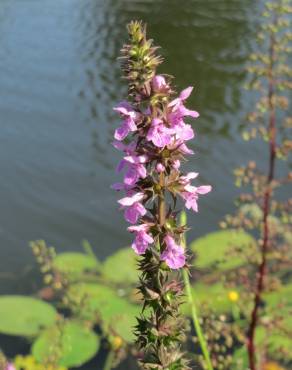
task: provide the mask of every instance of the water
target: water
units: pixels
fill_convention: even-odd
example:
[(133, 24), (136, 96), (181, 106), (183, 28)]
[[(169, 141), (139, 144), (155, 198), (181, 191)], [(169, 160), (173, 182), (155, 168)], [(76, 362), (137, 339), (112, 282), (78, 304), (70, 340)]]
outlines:
[(26, 272), (33, 261), (28, 245), (29, 240), (44, 239), (59, 250), (79, 249), (82, 238), (89, 240), (99, 258), (103, 259), (119, 248), (129, 244), (130, 237), (125, 230), (125, 224), (115, 202), (118, 196), (108, 187), (119, 179), (114, 170), (120, 155), (110, 145), (113, 131), (119, 121), (112, 111), (112, 106), (124, 97), (125, 90), (116, 59), (126, 35), (125, 24), (132, 19), (142, 19), (148, 23), (149, 33), (162, 48), (161, 52), (166, 60), (160, 71), (176, 76), (177, 89), (181, 89), (191, 84), (195, 86), (195, 91), (188, 105), (201, 112), (201, 118), (195, 122), (197, 138), (193, 145), (197, 154), (186, 166), (201, 173), (200, 182), (213, 184), (214, 191), (200, 202), (201, 212), (190, 219), (193, 228), (189, 238), (194, 238), (217, 228), (218, 222), (227, 212), (232, 212), (236, 191), (233, 185), (233, 169), (250, 158), (265, 158), (260, 146), (242, 143), (238, 130), (250, 101), (242, 87), (246, 77), (243, 68), (251, 48), (257, 19), (258, 3), (250, 0), (0, 0), (0, 166), (1, 170), (0, 193), (0, 293), (28, 292), (35, 283)]

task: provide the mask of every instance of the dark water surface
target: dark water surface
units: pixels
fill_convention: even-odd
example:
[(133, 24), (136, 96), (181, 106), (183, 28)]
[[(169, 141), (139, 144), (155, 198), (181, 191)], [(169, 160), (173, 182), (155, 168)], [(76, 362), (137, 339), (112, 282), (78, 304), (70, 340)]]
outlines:
[(159, 71), (175, 75), (178, 90), (192, 84), (196, 91), (188, 103), (202, 115), (195, 123), (198, 138), (192, 144), (197, 154), (186, 166), (202, 173), (199, 182), (213, 184), (214, 192), (200, 201), (201, 212), (190, 219), (193, 228), (189, 238), (194, 238), (216, 228), (219, 220), (228, 212), (232, 211), (236, 191), (233, 185), (232, 169), (252, 158), (261, 159), (265, 155), (257, 145), (243, 143), (238, 130), (250, 101), (242, 86), (246, 77), (243, 68), (251, 48), (258, 14), (259, 1), (250, 0), (0, 0), (0, 167), (1, 171), (0, 192), (0, 293), (25, 292), (32, 282), (22, 277), (26, 267), (34, 263), (28, 245), (29, 240), (42, 239), (62, 250), (78, 249), (83, 238), (88, 239), (101, 259), (129, 243), (130, 237), (125, 229), (125, 224), (115, 202), (117, 196), (110, 188), (110, 184), (120, 179), (114, 169), (121, 155), (110, 146), (113, 131), (119, 121), (112, 111), (112, 106), (124, 97), (125, 87), (120, 78), (119, 66), (116, 60), (121, 46), (126, 37), (125, 26), (130, 19), (141, 19), (148, 22), (149, 33), (161, 47), (166, 61)]

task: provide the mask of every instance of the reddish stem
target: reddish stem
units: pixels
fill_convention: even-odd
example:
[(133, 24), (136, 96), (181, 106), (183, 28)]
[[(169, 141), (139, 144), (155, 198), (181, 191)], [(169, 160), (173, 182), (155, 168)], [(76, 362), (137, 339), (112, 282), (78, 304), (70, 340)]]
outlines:
[(275, 56), (275, 39), (273, 34), (270, 35), (270, 48), (269, 52), (270, 62), (268, 74), (269, 81), (268, 92), (269, 116), (269, 170), (267, 180), (266, 189), (264, 193), (263, 206), (263, 240), (261, 248), (261, 256), (262, 260), (259, 266), (257, 283), (250, 323), (247, 336), (247, 341), (249, 364), (250, 370), (256, 370), (256, 356), (255, 335), (259, 317), (259, 310), (264, 288), (264, 280), (267, 273), (267, 254), (269, 246), (269, 230), (268, 219), (270, 211), (270, 206), (272, 194), (271, 186), (274, 178), (276, 151), (276, 119), (274, 97), (274, 84), (273, 71)]

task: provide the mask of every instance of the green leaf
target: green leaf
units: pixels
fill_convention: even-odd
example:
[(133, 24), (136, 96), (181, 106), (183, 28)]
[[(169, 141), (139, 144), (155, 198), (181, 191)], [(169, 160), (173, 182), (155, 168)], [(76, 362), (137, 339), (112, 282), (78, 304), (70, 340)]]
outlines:
[(53, 265), (56, 269), (62, 273), (66, 274), (75, 278), (87, 272), (96, 272), (98, 269), (98, 263), (96, 259), (92, 256), (87, 254), (75, 252), (66, 252), (57, 255), (53, 261)]
[(102, 270), (102, 273), (106, 280), (110, 281), (117, 284), (135, 284), (139, 281), (138, 276), (139, 276), (137, 268), (137, 256), (131, 248), (127, 247), (120, 250), (113, 255), (107, 258), (104, 263)]
[(287, 308), (288, 307), (292, 308), (292, 283), (288, 284), (286, 284), (281, 287), (277, 290), (273, 292), (267, 293), (264, 294), (264, 299), (268, 306), (268, 308), (273, 309), (277, 308), (280, 304), (284, 304)]
[(100, 345), (100, 339), (93, 331), (74, 321), (65, 321), (46, 330), (36, 339), (32, 346), (32, 354), (38, 362), (45, 364), (46, 362), (55, 364), (60, 366), (71, 367), (78, 367), (85, 363), (93, 357), (94, 357), (98, 350)]
[(191, 250), (197, 255), (197, 259), (195, 261), (195, 266), (199, 268), (211, 268), (215, 266), (220, 270), (226, 270), (235, 268), (245, 263), (245, 260), (240, 256), (228, 256), (228, 253), (232, 247), (248, 248), (255, 243), (254, 238), (246, 232), (234, 230), (223, 230), (210, 233), (205, 236), (193, 241), (190, 245)]
[(37, 299), (23, 296), (12, 295), (10, 296), (0, 296), (0, 332), (4, 334), (24, 336), (33, 336), (38, 334), (40, 330), (52, 325), (56, 321), (57, 313), (54, 307), (47, 303)]
[(231, 369), (234, 370), (248, 370), (249, 367), (248, 362), (248, 355), (246, 346), (242, 346), (233, 353), (232, 358), (232, 362)]
[[(256, 342), (257, 346), (264, 348), (269, 354), (271, 359), (279, 360), (292, 361), (291, 342), (291, 337), (288, 332), (287, 334), (276, 329), (268, 330), (264, 327), (257, 327), (256, 334)], [(292, 320), (290, 316), (289, 317), (289, 312), (282, 312), (284, 317), (285, 317), (284, 322), (284, 326), (287, 331), (290, 332), (292, 331)]]
[[(208, 306), (213, 310), (219, 314), (231, 312), (232, 308), (232, 304), (228, 298), (228, 291), (219, 281), (218, 283), (212, 284), (197, 283), (193, 285), (191, 289), (193, 297), (195, 302), (198, 307), (202, 306), (204, 304)], [(184, 303), (182, 307), (182, 311), (187, 315), (191, 314), (191, 309), (188, 303)]]
[[(117, 291), (101, 284), (87, 283), (81, 283), (79, 284), (75, 284), (71, 286), (68, 292), (68, 296), (82, 301), (82, 309), (80, 313), (82, 318), (95, 321), (98, 316), (100, 316), (102, 327), (107, 332), (112, 332), (117, 335), (118, 335), (126, 341), (131, 342), (134, 340), (133, 329), (136, 323), (136, 319), (141, 309), (138, 305), (130, 304), (128, 300), (120, 296)], [(120, 294), (124, 292), (119, 289)]]

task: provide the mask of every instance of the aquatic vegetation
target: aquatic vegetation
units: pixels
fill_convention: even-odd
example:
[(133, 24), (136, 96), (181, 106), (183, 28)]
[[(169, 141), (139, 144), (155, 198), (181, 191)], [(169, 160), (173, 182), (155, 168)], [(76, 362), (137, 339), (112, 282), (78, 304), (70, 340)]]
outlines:
[(278, 0), (280, 1), (267, 2), (262, 24), (258, 37), (259, 50), (251, 55), (248, 70), (250, 77), (249, 88), (256, 91), (257, 100), (254, 112), (248, 114), (248, 127), (243, 136), (245, 140), (257, 138), (262, 138), (267, 145), (266, 173), (261, 170), (254, 161), (250, 161), (248, 165), (235, 171), (237, 186), (247, 186), (250, 192), (241, 195), (239, 201), (239, 210), (236, 216), (227, 216), (222, 225), (250, 231), (257, 239), (256, 248), (237, 250), (237, 254), (247, 258), (249, 264), (235, 275), (229, 277), (229, 281), (240, 287), (245, 306), (241, 311), (247, 321), (247, 327), (245, 342), (247, 347), (249, 368), (253, 370), (259, 369), (263, 356), (269, 356), (273, 359), (278, 357), (287, 362), (290, 357), (285, 349), (292, 338), (291, 327), (289, 323), (289, 304), (282, 308), (282, 315), (277, 309), (272, 310), (265, 298), (265, 294), (279, 290), (287, 283), (283, 277), (283, 268), (291, 267), (291, 200), (284, 200), (279, 196), (283, 187), (291, 182), (291, 173), (279, 177), (277, 169), (279, 160), (287, 160), (291, 147), (291, 142), (288, 137), (288, 129), (292, 127), (288, 109), (289, 102), (285, 90), (292, 89), (291, 81), (292, 71), (287, 58), (291, 50), (291, 33), (289, 28), (290, 22), (288, 16), (292, 11), (290, 0)]

